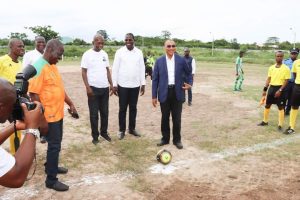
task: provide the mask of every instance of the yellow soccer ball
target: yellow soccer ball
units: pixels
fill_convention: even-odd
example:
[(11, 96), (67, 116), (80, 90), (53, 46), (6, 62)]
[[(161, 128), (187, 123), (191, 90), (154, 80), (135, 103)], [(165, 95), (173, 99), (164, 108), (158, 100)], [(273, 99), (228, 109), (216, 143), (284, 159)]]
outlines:
[(170, 163), (172, 159), (172, 154), (168, 151), (164, 149), (163, 149), (158, 152), (156, 157), (159, 162), (165, 165)]

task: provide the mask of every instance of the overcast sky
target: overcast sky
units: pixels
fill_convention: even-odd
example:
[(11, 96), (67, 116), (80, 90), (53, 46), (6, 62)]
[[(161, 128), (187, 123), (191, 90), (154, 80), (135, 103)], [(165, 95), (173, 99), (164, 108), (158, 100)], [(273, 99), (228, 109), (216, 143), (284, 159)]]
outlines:
[(33, 37), (32, 31), (24, 29), (25, 26), (39, 26), (51, 25), (53, 30), (59, 32), (60, 36), (68, 36), (74, 38), (80, 38), (90, 42), (96, 31), (102, 29), (106, 30), (110, 38), (121, 40), (127, 32), (131, 32), (136, 35), (149, 36), (160, 36), (162, 30), (167, 30), (171, 32), (171, 37), (186, 39), (198, 39), (206, 42), (212, 40), (212, 38), (230, 40), (237, 37), (238, 42), (247, 43), (264, 43), (268, 37), (273, 36), (279, 37), (281, 41), (294, 41), (294, 35), (296, 32), (296, 41), (300, 41), (300, 0), (201, 0), (108, 0), (104, 1), (100, 0), (23, 0), (1, 0), (0, 25), (1, 29), (0, 34), (0, 38), (5, 38), (12, 32), (22, 32), (26, 33), (31, 37)]

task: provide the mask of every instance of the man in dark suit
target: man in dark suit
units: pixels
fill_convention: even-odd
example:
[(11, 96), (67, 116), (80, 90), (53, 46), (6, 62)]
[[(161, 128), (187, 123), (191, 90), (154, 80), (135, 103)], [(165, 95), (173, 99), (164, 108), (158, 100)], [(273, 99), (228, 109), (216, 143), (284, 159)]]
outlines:
[(173, 144), (179, 149), (183, 148), (181, 141), (181, 122), (182, 104), (184, 101), (184, 90), (188, 90), (191, 86), (192, 82), (192, 78), (191, 69), (183, 58), (176, 53), (176, 43), (172, 40), (166, 40), (164, 46), (166, 54), (157, 59), (154, 67), (152, 85), (152, 103), (155, 108), (157, 105), (157, 98), (160, 103), (162, 115), (161, 122), (161, 127), (162, 137), (161, 141), (156, 145), (161, 146), (169, 143), (170, 137), (170, 126), (169, 121), (170, 113), (172, 114), (173, 130), (172, 128), (173, 136)]

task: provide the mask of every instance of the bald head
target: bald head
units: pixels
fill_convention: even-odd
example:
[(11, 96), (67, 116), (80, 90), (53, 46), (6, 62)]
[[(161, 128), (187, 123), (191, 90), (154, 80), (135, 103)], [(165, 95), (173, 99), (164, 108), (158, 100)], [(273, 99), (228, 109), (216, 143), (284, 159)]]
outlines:
[(36, 36), (35, 39), (35, 46), (36, 50), (40, 52), (42, 55), (44, 52), (44, 51), (46, 44), (45, 38), (42, 36)]
[(104, 37), (100, 34), (97, 33), (94, 37), (93, 40), (96, 41), (94, 40), (98, 39), (104, 40)]
[(48, 41), (46, 47), (46, 52), (48, 48), (48, 52), (51, 48), (51, 50), (55, 50), (61, 47), (63, 47), (63, 44), (57, 39), (52, 39)]
[(17, 44), (15, 43), (22, 42), (23, 44), (22, 40), (21, 40), (17, 38), (12, 38), (9, 40), (8, 46), (10, 49), (14, 46)]
[(11, 83), (4, 79), (0, 78), (0, 103), (7, 103), (12, 101), (15, 102), (16, 98), (16, 92), (14, 87)]
[(0, 123), (3, 123), (8, 119), (12, 112), (14, 104), (15, 104), (16, 100), (16, 92), (14, 87), (11, 83), (4, 79), (0, 78), (0, 118)]
[(8, 54), (12, 59), (15, 62), (17, 62), (18, 57), (22, 57), (23, 56), (25, 52), (24, 45), (23, 41), (17, 38), (12, 38), (11, 40), (10, 38), (8, 45), (9, 49), (9, 53)]
[(93, 39), (93, 46), (94, 46), (93, 50), (97, 52), (98, 52), (103, 48), (104, 44), (104, 39), (102, 35), (100, 34), (96, 34)]
[(51, 64), (55, 64), (61, 59), (64, 52), (64, 48), (62, 43), (57, 39), (52, 39), (48, 41), (46, 46), (44, 56), (43, 54), (44, 59), (48, 61), (50, 65)]

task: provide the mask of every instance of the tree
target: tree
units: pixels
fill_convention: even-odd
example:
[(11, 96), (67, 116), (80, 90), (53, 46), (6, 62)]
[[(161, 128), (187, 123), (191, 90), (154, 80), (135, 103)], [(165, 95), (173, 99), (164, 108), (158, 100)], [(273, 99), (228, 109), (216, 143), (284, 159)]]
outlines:
[(279, 38), (277, 37), (270, 37), (266, 40), (265, 44), (268, 45), (278, 45), (279, 43)]
[(282, 42), (279, 44), (279, 49), (283, 49), (288, 50), (292, 48), (293, 46), (290, 42), (286, 41)]
[(57, 38), (60, 39), (59, 33), (52, 30), (50, 25), (46, 25), (48, 26), (39, 26), (29, 27), (25, 27), (25, 29), (29, 29), (34, 33), (39, 36), (43, 36), (47, 42), (48, 41), (51, 39)]
[(168, 39), (172, 38), (171, 37), (171, 35), (170, 31), (166, 30), (163, 30), (162, 33), (161, 37), (165, 40)]
[(239, 43), (238, 43), (236, 38), (233, 38), (230, 43), (231, 43), (231, 48), (234, 49), (239, 49), (240, 47)]
[(26, 33), (13, 32), (12, 31), (8, 37), (11, 39), (12, 38), (17, 38), (21, 40), (22, 40), (25, 45), (31, 45), (33, 42), (32, 41), (28, 39), (28, 37)]
[(225, 48), (230, 46), (229, 42), (224, 39), (216, 39), (218, 40), (214, 40), (214, 45), (217, 47), (225, 47)]
[(107, 30), (98, 30), (97, 33), (98, 34), (102, 35), (105, 41), (108, 40), (109, 40), (109, 36), (106, 31)]
[(87, 45), (88, 43), (81, 39), (77, 38), (73, 40), (72, 44), (77, 45)]

